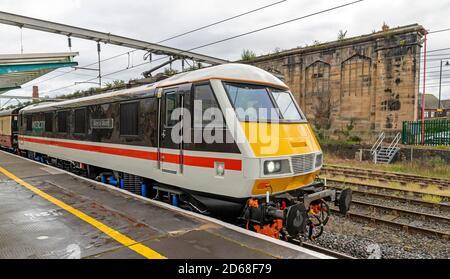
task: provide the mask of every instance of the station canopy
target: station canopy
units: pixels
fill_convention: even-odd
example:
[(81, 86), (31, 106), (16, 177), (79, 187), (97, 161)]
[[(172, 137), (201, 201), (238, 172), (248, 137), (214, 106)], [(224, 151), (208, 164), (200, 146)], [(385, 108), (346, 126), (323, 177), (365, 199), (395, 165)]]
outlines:
[(38, 78), (56, 69), (66, 67), (73, 67), (78, 65), (78, 63), (73, 61), (73, 58), (78, 55), (78, 52), (67, 52), (63, 53), (42, 53), (20, 54), (0, 54), (0, 95), (10, 90), (21, 88), (22, 85), (30, 81)]

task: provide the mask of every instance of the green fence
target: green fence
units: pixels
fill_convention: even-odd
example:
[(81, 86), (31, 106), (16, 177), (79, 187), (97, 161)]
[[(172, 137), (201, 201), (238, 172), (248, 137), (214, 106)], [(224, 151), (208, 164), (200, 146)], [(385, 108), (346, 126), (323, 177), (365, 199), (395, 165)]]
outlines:
[[(450, 119), (435, 119), (431, 120), (424, 120), (424, 144), (437, 146), (438, 145), (445, 145), (450, 146)], [(402, 144), (418, 145), (422, 144), (422, 121), (403, 121), (402, 140)]]

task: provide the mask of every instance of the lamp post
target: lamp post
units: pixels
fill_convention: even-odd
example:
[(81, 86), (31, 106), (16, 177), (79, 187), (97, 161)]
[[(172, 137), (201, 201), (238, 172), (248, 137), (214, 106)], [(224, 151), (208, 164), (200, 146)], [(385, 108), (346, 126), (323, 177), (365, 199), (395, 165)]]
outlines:
[(442, 75), (443, 62), (445, 61), (446, 62), (445, 66), (450, 66), (450, 64), (448, 60), (442, 59), (440, 62), (440, 71), (439, 88), (439, 96), (438, 111), (439, 117), (442, 111), (441, 102), (441, 91)]

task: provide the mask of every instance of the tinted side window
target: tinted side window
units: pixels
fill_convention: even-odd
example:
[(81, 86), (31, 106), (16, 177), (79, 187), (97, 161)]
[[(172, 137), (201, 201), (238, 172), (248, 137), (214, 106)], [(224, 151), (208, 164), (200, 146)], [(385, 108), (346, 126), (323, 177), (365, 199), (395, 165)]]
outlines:
[(82, 109), (78, 109), (74, 111), (74, 116), (75, 120), (74, 132), (77, 133), (85, 133), (86, 131), (86, 109), (84, 108)]
[(138, 108), (139, 104), (138, 102), (134, 102), (132, 103), (128, 103), (120, 104), (120, 134), (123, 135), (138, 135)]
[(172, 127), (177, 124), (178, 120), (174, 119), (172, 119), (172, 115), (175, 109), (178, 108), (178, 95), (174, 93), (166, 93), (165, 96), (165, 126), (168, 127)]
[(220, 109), (211, 87), (208, 83), (203, 85), (196, 85), (194, 88), (194, 126), (204, 126), (212, 122), (215, 116), (219, 116), (223, 119)]
[(45, 132), (53, 132), (53, 113), (49, 112), (51, 113), (45, 113)]
[(32, 131), (32, 115), (28, 115), (24, 116), (26, 117), (26, 130), (28, 131)]
[(68, 131), (68, 111), (61, 111), (57, 113), (57, 120), (58, 128), (58, 132), (63, 133), (67, 133)]

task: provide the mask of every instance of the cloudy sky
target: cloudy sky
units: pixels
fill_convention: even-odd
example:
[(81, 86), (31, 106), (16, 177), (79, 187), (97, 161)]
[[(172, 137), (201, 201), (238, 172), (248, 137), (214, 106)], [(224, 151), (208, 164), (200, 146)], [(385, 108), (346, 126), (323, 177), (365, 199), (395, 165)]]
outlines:
[[(157, 42), (186, 31), (272, 3), (280, 0), (190, 0), (184, 1), (174, 0), (40, 0), (0, 0), (0, 10), (8, 12), (111, 33), (153, 42)], [(446, 0), (413, 1), (409, 0), (366, 0), (354, 5), (218, 44), (197, 50), (197, 52), (231, 60), (239, 59), (243, 49), (250, 49), (259, 54), (265, 54), (277, 48), (286, 49), (312, 44), (315, 40), (322, 42), (335, 40), (339, 29), (348, 30), (347, 37), (360, 35), (380, 29), (384, 21), (391, 27), (419, 23), (431, 31), (450, 28), (448, 17), (450, 10), (450, 1)], [(235, 35), (346, 3), (352, 0), (288, 0), (269, 8), (163, 43), (166, 45), (183, 49), (188, 49)], [(70, 69), (60, 69), (25, 85), (23, 89), (8, 92), (12, 95), (30, 95), (32, 85), (39, 85), (41, 94), (53, 96), (70, 92), (92, 86), (88, 84), (72, 86), (75, 82), (81, 82), (95, 77), (96, 72), (79, 70), (48, 81), (41, 81), (61, 74)], [(69, 51), (66, 37), (25, 29), (22, 32), (24, 53), (49, 52), (62, 52)], [(21, 33), (18, 27), (0, 25), (0, 54), (21, 53)], [(72, 38), (72, 50), (80, 53), (76, 60), (80, 66), (96, 62), (97, 58), (95, 42)], [(127, 55), (102, 63), (103, 73), (107, 74), (143, 62), (143, 51), (134, 51), (129, 59)], [(428, 50), (450, 47), (450, 31), (429, 35)], [(149, 69), (152, 65), (145, 65), (105, 77), (104, 82), (120, 79), (126, 80), (139, 77), (142, 72)], [(434, 53), (441, 54), (429, 62), (430, 70), (430, 78), (427, 82), (434, 85), (438, 84), (438, 58), (450, 57), (450, 50)], [(110, 45), (102, 45), (102, 59), (132, 50), (131, 49)], [(443, 98), (450, 98), (450, 65), (444, 75)], [(427, 92), (437, 94), (438, 88), (429, 86)]]

